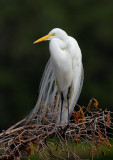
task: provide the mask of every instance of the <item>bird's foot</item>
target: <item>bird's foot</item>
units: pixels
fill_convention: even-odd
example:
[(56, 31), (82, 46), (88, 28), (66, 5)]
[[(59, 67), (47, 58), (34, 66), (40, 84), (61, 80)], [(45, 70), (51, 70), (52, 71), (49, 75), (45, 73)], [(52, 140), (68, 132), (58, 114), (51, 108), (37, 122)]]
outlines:
[(63, 130), (64, 134), (65, 134), (65, 133), (70, 126), (69, 122), (64, 128)]
[(61, 134), (63, 138), (65, 138), (65, 134), (67, 130), (70, 126), (69, 122), (63, 129), (63, 127), (59, 127), (61, 128)]

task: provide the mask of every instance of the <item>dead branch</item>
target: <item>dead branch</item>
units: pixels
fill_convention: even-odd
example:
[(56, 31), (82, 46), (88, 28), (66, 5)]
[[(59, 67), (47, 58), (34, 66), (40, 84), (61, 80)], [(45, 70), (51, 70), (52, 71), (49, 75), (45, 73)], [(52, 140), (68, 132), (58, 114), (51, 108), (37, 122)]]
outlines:
[[(111, 147), (111, 145), (109, 141), (109, 137), (111, 134), (108, 130), (108, 129), (112, 130), (113, 126), (111, 114), (112, 112), (106, 110), (102, 111), (102, 109), (98, 108), (97, 104), (95, 99), (92, 99), (88, 105), (88, 107), (78, 107), (78, 111), (74, 111), (70, 121), (70, 124), (68, 128), (66, 128), (68, 124), (64, 124), (60, 125), (52, 122), (45, 117), (44, 122), (46, 123), (38, 124), (37, 123), (37, 119), (39, 119), (41, 115), (34, 116), (27, 125), (25, 124), (26, 118), (25, 118), (1, 133), (0, 136), (0, 160), (19, 160), (23, 157), (34, 154), (37, 154), (40, 158), (47, 159), (48, 159), (48, 154), (52, 157), (63, 159), (62, 154), (63, 152), (69, 159), (71, 155), (74, 159), (78, 160), (80, 159), (78, 155), (76, 154), (74, 149), (77, 144), (82, 142), (85, 141), (85, 142), (90, 144), (92, 146), (89, 150), (89, 154), (94, 154), (92, 148), (93, 147), (94, 147), (98, 150), (100, 149), (103, 144), (105, 148), (106, 147)], [(60, 152), (59, 155), (55, 155), (55, 154), (51, 147), (49, 139), (51, 138), (55, 140), (56, 141), (51, 144), (54, 145), (56, 149), (60, 148)], [(72, 151), (68, 145), (68, 142), (71, 142), (73, 146), (74, 146)]]

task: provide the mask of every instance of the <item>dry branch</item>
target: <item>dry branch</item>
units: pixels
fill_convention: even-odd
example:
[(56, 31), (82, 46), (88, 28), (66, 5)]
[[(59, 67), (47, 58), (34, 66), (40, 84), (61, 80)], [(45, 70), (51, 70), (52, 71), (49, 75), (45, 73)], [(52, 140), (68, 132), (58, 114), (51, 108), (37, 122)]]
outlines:
[[(40, 115), (37, 114), (37, 116), (33, 117), (31, 121), (27, 125), (25, 124), (26, 118), (15, 124), (5, 131), (3, 131), (0, 135), (0, 147), (1, 153), (0, 160), (20, 160), (20, 159), (29, 155), (36, 154), (41, 158), (39, 159), (49, 159), (48, 156), (54, 157), (60, 159), (64, 159), (64, 157), (62, 157), (62, 153), (66, 154), (69, 159), (70, 155), (74, 159), (80, 159), (78, 155), (76, 154), (74, 149), (77, 144), (84, 141), (90, 144), (92, 146), (89, 150), (89, 154), (94, 154), (93, 151), (93, 147), (95, 147), (98, 151), (101, 147), (101, 145), (104, 145), (104, 147), (111, 147), (109, 140), (110, 131), (108, 131), (108, 129), (112, 130), (113, 129), (113, 125), (112, 121), (111, 112), (106, 110), (102, 111), (102, 109), (98, 108), (98, 103), (95, 99), (91, 99), (90, 102), (87, 107), (82, 107), (78, 106), (78, 111), (74, 111), (70, 121), (70, 125), (67, 128), (67, 124), (59, 125), (55, 123), (50, 122), (46, 117), (44, 121), (47, 123), (37, 124), (37, 118), (38, 120)], [(50, 137), (56, 141), (52, 143), (56, 149), (60, 148), (60, 152), (59, 155), (55, 155), (55, 154), (50, 145), (49, 146), (50, 142), (48, 139)], [(68, 142), (71, 142), (73, 146), (74, 146), (72, 151), (68, 145)]]

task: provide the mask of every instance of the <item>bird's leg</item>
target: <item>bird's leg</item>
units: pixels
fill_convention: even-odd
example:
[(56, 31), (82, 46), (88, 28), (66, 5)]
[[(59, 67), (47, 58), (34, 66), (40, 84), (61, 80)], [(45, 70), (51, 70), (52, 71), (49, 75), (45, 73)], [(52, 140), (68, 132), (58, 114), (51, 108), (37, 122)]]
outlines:
[(63, 94), (63, 92), (61, 92), (61, 106), (60, 119), (60, 124), (62, 120), (62, 115), (63, 103), (64, 99)]
[(70, 93), (70, 86), (68, 89), (67, 99), (68, 111), (68, 127), (70, 122), (69, 109), (69, 105)]
[(69, 104), (70, 92), (70, 87), (69, 87), (67, 96), (67, 100), (68, 110), (68, 123), (66, 127), (65, 127), (63, 131), (63, 135), (64, 137), (65, 133), (69, 127), (70, 122), (69, 109)]

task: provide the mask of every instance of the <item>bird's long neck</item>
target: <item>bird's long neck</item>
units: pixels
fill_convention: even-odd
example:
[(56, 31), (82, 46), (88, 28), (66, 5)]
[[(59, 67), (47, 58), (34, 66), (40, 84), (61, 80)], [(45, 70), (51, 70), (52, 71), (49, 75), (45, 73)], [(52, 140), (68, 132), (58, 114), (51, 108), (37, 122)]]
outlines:
[(67, 42), (66, 43), (63, 39), (63, 41), (59, 39), (55, 38), (53, 39), (51, 39), (49, 46), (50, 53), (52, 58), (57, 62), (61, 61), (66, 58), (67, 54), (66, 56), (66, 52), (64, 52), (66, 48)]

